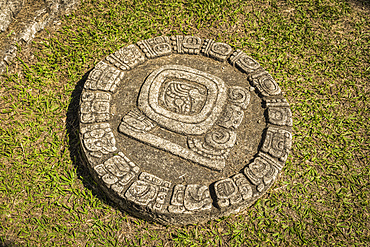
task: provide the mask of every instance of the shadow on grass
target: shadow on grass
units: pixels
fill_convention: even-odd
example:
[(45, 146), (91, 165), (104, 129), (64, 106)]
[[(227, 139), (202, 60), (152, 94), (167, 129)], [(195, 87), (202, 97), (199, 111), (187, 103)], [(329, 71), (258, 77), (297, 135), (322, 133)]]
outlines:
[[(66, 128), (67, 132), (67, 136), (69, 143), (70, 158), (72, 161), (73, 165), (76, 169), (76, 172), (79, 179), (81, 179), (83, 186), (91, 191), (93, 196), (96, 196), (102, 203), (111, 207), (118, 211), (122, 212), (124, 215), (128, 215), (133, 218), (127, 218), (127, 220), (134, 224), (137, 219), (141, 218), (140, 216), (124, 210), (107, 195), (104, 189), (99, 186), (95, 181), (89, 169), (86, 165), (86, 160), (83, 153), (81, 146), (79, 135), (79, 109), (80, 99), (84, 85), (87, 79), (89, 74), (93, 69), (85, 73), (82, 77), (77, 83), (73, 91), (71, 96), (71, 100), (67, 110)], [(151, 224), (156, 223), (147, 218), (145, 221), (147, 224)]]
[(370, 7), (370, 1), (368, 0), (349, 0), (349, 2), (351, 2), (355, 6), (361, 9), (363, 9), (367, 8), (369, 11)]
[(21, 246), (19, 245), (14, 243), (14, 242), (7, 240), (5, 240), (1, 239), (1, 236), (0, 239), (0, 247), (12, 247)]
[(95, 196), (105, 204), (107, 204), (123, 212), (125, 212), (117, 207), (107, 196), (100, 188), (95, 182), (88, 168), (85, 164), (85, 160), (83, 156), (80, 144), (79, 135), (79, 103), (84, 84), (86, 81), (91, 70), (86, 73), (83, 76), (77, 83), (72, 93), (71, 97), (71, 101), (68, 107), (67, 114), (66, 125), (67, 133), (67, 137), (69, 141), (69, 145), (70, 157), (77, 172), (78, 177), (82, 180), (84, 187), (85, 187), (93, 192), (91, 193)]
[[(79, 116), (80, 100), (84, 85), (92, 69), (84, 74), (80, 80), (77, 83), (72, 93), (70, 103), (67, 110), (66, 127), (69, 144), (70, 158), (76, 170), (78, 177), (83, 181), (83, 186), (91, 191), (93, 195), (97, 197), (100, 201), (125, 214), (137, 218), (143, 219), (148, 223), (156, 223), (156, 221), (144, 216), (140, 215), (140, 213), (136, 214), (131, 211), (130, 204), (122, 208), (112, 199), (108, 195), (104, 188), (101, 188), (100, 185), (95, 182), (93, 175), (91, 173), (81, 146), (79, 134)], [(213, 200), (213, 205), (216, 209), (218, 207), (216, 203), (217, 200), (214, 187), (216, 182), (212, 182), (210, 185), (210, 195)], [(258, 145), (258, 150), (261, 149), (266, 134), (266, 130), (264, 130), (260, 138)], [(248, 164), (252, 162), (257, 156), (257, 152), (252, 158), (248, 160)], [(261, 107), (265, 107), (263, 101)], [(266, 110), (264, 114), (267, 120)], [(239, 171), (239, 173), (243, 172), (243, 168)], [(259, 97), (263, 97), (260, 94)], [(126, 208), (129, 211), (125, 211)]]

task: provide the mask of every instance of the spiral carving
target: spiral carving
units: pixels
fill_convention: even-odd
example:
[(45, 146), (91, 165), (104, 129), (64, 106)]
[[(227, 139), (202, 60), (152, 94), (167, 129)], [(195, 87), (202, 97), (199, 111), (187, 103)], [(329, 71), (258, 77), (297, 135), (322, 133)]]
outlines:
[(216, 149), (225, 149), (233, 147), (236, 141), (236, 133), (233, 131), (223, 128), (218, 128), (206, 134), (205, 139), (206, 143)]
[(228, 98), (230, 102), (241, 107), (242, 109), (246, 109), (250, 102), (250, 94), (248, 90), (242, 87), (235, 86), (229, 88)]

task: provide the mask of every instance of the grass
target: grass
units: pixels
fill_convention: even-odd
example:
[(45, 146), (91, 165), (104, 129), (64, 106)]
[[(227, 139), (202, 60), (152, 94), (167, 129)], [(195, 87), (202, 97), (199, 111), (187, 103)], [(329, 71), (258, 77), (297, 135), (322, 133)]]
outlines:
[[(85, 0), (74, 14), (63, 17), (59, 26), (50, 28), (38, 34), (29, 50), (25, 46), (7, 73), (0, 77), (0, 245), (43, 246), (303, 246), (368, 246), (370, 242), (369, 171), (370, 157), (369, 125), (370, 53), (370, 7), (366, 2), (334, 0), (240, 1), (226, 0), (172, 1), (103, 1)], [(291, 105), (294, 121), (293, 149), (281, 176), (269, 192), (248, 209), (239, 214), (201, 224), (177, 228), (151, 224), (122, 212), (101, 193), (86, 170), (78, 162), (76, 148), (79, 144), (77, 138), (76, 105), (86, 75), (98, 61), (121, 47), (150, 37), (175, 34), (188, 34), (213, 38), (244, 50), (259, 61), (274, 77), (281, 87)]]

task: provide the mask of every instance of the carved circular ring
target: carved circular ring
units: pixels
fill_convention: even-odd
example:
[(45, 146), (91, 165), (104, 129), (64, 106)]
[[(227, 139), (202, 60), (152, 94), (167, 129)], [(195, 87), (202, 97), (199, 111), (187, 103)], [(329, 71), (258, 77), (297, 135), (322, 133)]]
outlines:
[(270, 74), (261, 67), (259, 63), (240, 50), (234, 50), (230, 45), (193, 36), (163, 36), (146, 40), (122, 48), (98, 63), (89, 75), (82, 92), (79, 109), (81, 146), (85, 163), (104, 192), (123, 209), (138, 217), (168, 225), (183, 225), (202, 222), (239, 212), (249, 206), (259, 198), (271, 187), (285, 163), (292, 144), (292, 117), (288, 102), (284, 98), (280, 88)]

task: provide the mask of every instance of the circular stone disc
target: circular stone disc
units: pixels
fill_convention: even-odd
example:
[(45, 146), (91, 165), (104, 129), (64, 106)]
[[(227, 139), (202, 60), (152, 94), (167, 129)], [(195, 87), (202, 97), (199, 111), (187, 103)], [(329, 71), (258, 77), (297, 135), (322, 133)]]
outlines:
[(202, 222), (237, 212), (249, 206), (269, 189), (282, 169), (291, 148), (292, 117), (288, 102), (284, 98), (279, 87), (272, 77), (253, 59), (241, 51), (233, 49), (230, 45), (192, 36), (172, 36), (149, 39), (122, 48), (97, 64), (89, 75), (82, 92), (80, 104), (80, 134), (82, 149), (87, 165), (101, 188), (123, 209), (139, 217), (168, 225), (182, 225)]

